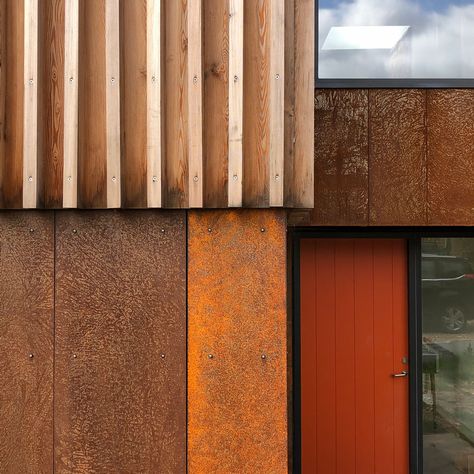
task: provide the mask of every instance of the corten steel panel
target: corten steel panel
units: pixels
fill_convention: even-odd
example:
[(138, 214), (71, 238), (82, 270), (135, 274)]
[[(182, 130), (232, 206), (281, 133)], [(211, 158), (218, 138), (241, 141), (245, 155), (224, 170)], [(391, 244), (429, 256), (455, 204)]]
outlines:
[(401, 358), (408, 356), (408, 311), (406, 242), (402, 240), (331, 239), (303, 239), (301, 247), (301, 348), (302, 472), (322, 474), (343, 473), (408, 473), (409, 419), (407, 378), (393, 378), (391, 374), (408, 369)]
[(474, 219), (474, 90), (429, 90), (427, 94), (428, 156), (428, 223), (436, 225), (474, 225)]
[(35, 212), (16, 213), (5, 212), (0, 214), (0, 420), (0, 472), (32, 474), (53, 472), (53, 354), (54, 260), (54, 218), (52, 212)]
[(426, 225), (426, 125), (425, 115), (426, 91), (419, 89), (414, 90), (404, 89), (369, 90), (369, 127), (370, 131), (369, 148), (369, 217), (371, 225)]
[(311, 215), (311, 224), (316, 225), (368, 225), (368, 90), (317, 90), (315, 94), (315, 208)]
[(188, 222), (188, 457), (189, 473), (287, 473), (287, 335), (286, 304), (286, 217), (283, 211), (190, 211)]
[(186, 236), (184, 212), (134, 211), (125, 212), (113, 211), (58, 212), (56, 228), (56, 340), (55, 387), (55, 466), (58, 472), (185, 472), (186, 458)]

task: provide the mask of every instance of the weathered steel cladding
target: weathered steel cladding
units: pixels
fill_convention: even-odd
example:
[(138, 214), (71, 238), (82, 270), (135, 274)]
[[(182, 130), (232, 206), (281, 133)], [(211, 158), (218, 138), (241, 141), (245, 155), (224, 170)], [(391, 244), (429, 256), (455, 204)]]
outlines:
[(310, 216), (293, 218), (294, 222), (319, 225), (472, 225), (474, 221), (474, 111), (474, 90), (371, 89), (333, 90), (315, 90), (315, 208)]
[(189, 473), (226, 472), (230, 473), (287, 472), (287, 350), (286, 287), (286, 219), (284, 211), (243, 211), (190, 211), (188, 221), (188, 466)]
[(53, 348), (54, 326), (53, 318), (54, 300), (54, 218), (52, 212), (2, 212), (0, 218), (0, 471), (4, 473), (19, 473), (32, 474), (53, 472)]
[(185, 472), (186, 461), (186, 241), (185, 214), (165, 211), (71, 211), (56, 213), (56, 269), (55, 432), (55, 464), (58, 472)]

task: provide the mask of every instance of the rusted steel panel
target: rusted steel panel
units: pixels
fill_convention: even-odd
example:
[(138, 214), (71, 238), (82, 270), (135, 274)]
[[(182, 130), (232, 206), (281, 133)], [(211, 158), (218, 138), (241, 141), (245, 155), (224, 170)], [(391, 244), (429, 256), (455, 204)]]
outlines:
[(286, 304), (286, 217), (283, 211), (248, 211), (189, 211), (188, 228), (188, 464), (189, 473), (225, 472), (230, 473), (287, 473), (287, 335)]
[(55, 377), (55, 465), (58, 472), (159, 472), (184, 473), (186, 464), (186, 233), (184, 212), (135, 211), (125, 212), (112, 211), (78, 212), (71, 211), (57, 214), (56, 235), (56, 354)]
[(369, 179), (370, 225), (426, 225), (426, 138), (425, 115), (426, 91), (419, 89), (381, 89), (369, 91), (369, 127), (370, 131), (369, 152)]
[(474, 90), (429, 90), (427, 94), (428, 158), (428, 223), (442, 225), (474, 225), (474, 219)]
[(315, 96), (315, 207), (311, 219), (312, 225), (368, 225), (368, 90), (353, 90), (317, 90)]
[(54, 218), (52, 212), (41, 213), (28, 211), (24, 213), (0, 212), (0, 379), (0, 472), (5, 473), (48, 473), (53, 471), (53, 361), (54, 255)]

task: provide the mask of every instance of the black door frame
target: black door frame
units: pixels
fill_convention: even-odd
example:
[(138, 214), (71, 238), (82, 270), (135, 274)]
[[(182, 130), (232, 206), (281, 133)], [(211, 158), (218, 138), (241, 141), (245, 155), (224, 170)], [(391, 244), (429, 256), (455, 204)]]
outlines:
[(447, 238), (464, 237), (474, 237), (474, 228), (466, 227), (370, 227), (296, 227), (289, 230), (289, 253), (291, 255), (292, 311), (292, 367), (293, 405), (292, 409), (293, 421), (292, 429), (293, 455), (293, 473), (297, 474), (301, 473), (301, 386), (300, 351), (300, 239), (323, 238), (395, 238), (407, 240), (408, 266), (409, 364), (409, 461), (411, 474), (422, 474), (423, 470), (422, 441), (422, 341), (421, 284), (421, 238), (426, 237), (443, 237)]

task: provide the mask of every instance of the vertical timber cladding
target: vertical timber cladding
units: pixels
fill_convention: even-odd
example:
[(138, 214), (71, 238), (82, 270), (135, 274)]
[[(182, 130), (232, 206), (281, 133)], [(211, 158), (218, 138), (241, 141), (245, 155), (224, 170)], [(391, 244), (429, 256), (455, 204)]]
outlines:
[(184, 212), (142, 211), (68, 211), (57, 214), (56, 237), (56, 355), (55, 378), (55, 466), (59, 472), (159, 472), (182, 473), (186, 468), (186, 235)]
[(189, 211), (188, 228), (188, 469), (190, 473), (224, 472), (235, 473), (287, 473), (287, 331), (286, 308), (286, 217), (283, 211), (243, 211)]
[(41, 213), (37, 212), (20, 213), (16, 212), (2, 212), (0, 216), (0, 443), (0, 472), (30, 474), (53, 472), (53, 346), (54, 270), (54, 220), (52, 212)]

